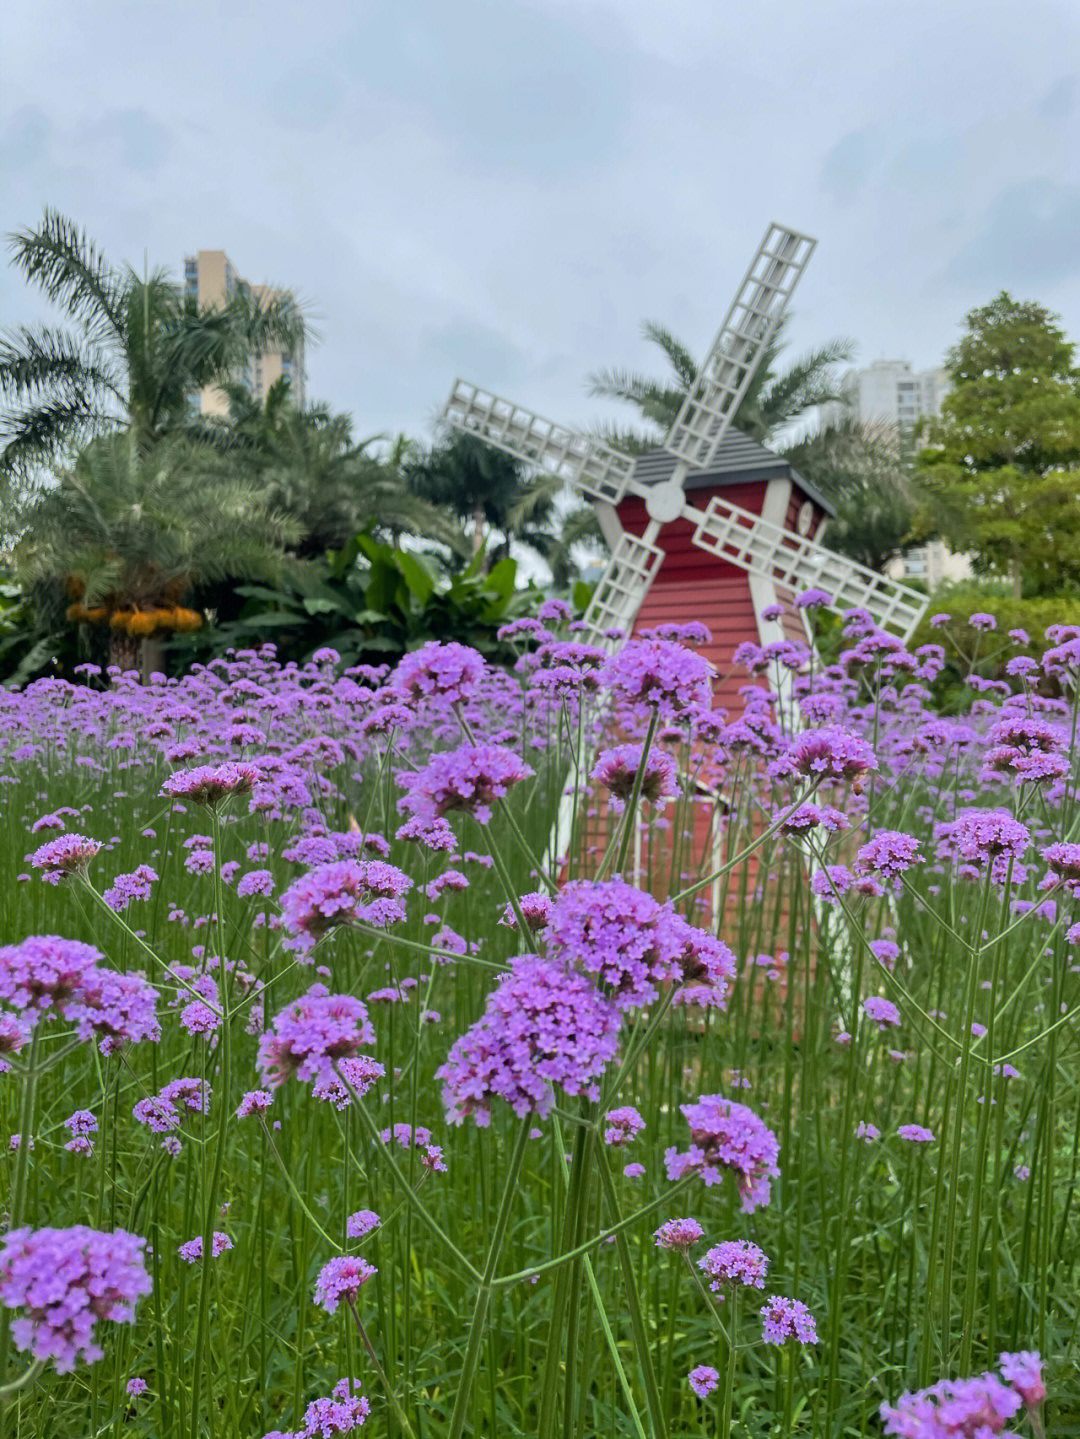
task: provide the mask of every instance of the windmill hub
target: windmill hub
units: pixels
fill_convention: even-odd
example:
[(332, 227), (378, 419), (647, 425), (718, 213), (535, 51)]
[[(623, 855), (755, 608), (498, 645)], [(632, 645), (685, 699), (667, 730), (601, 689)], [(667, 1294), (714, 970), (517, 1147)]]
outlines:
[(683, 513), (686, 503), (686, 498), (681, 480), (672, 478), (650, 488), (645, 497), (645, 508), (650, 519), (660, 524), (668, 524), (678, 519)]

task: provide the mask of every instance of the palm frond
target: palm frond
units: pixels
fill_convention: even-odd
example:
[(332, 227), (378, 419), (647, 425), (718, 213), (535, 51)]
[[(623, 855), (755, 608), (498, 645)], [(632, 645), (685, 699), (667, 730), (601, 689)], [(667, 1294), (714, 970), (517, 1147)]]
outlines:
[(68, 332), (47, 327), (31, 330), (24, 326), (0, 336), (0, 393), (16, 400), (29, 399), (50, 388), (69, 398), (86, 395), (90, 391), (109, 392), (121, 406), (124, 402), (121, 379), (113, 363), (97, 349), (87, 345)]
[(700, 366), (688, 348), (666, 327), (654, 321), (645, 321), (642, 332), (645, 339), (661, 348), (671, 364), (679, 387), (684, 390), (689, 389), (700, 371)]
[(50, 300), (64, 308), (95, 339), (123, 342), (123, 283), (93, 242), (71, 220), (46, 207), (40, 227), (13, 233), (9, 242), (13, 260), (29, 281), (37, 285)]

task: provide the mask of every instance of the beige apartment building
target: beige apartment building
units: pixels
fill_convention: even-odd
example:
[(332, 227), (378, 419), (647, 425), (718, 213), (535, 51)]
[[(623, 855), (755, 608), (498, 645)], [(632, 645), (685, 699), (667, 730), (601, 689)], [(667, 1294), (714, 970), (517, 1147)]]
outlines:
[[(272, 298), (283, 292), (247, 281), (237, 273), (226, 253), (220, 250), (199, 250), (196, 255), (186, 257), (184, 263), (184, 286), (186, 295), (197, 297), (200, 306), (222, 305), (240, 287), (244, 287), (257, 299)], [(294, 350), (272, 349), (252, 357), (246, 371), (239, 376), (260, 402), (264, 400), (271, 385), (284, 375), (289, 378), (293, 402), (302, 408), (306, 402), (306, 377), (303, 339)], [(224, 394), (216, 388), (206, 388), (191, 400), (203, 415), (226, 415), (228, 406)]]

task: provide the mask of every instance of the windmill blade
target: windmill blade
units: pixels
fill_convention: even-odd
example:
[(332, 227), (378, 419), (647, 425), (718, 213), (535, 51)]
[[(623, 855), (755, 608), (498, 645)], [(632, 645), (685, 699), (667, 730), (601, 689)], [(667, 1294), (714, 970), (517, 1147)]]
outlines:
[(780, 527), (715, 495), (703, 511), (686, 506), (686, 517), (696, 520), (693, 543), (752, 574), (765, 578), (795, 592), (818, 586), (833, 595), (836, 608), (865, 608), (881, 628), (893, 628), (906, 640), (916, 627), (929, 604), (928, 597), (904, 584), (888, 578), (811, 540)]
[(443, 419), (461, 432), (474, 435), (520, 460), (558, 476), (581, 491), (587, 498), (616, 504), (624, 494), (634, 466), (633, 458), (618, 452), (596, 440), (559, 425), (505, 399), (458, 379), (443, 410)]
[(816, 240), (775, 224), (770, 225), (718, 334), (664, 442), (664, 447), (692, 467), (708, 468), (744, 396), (785, 311), (791, 295), (816, 246)]
[(589, 627), (586, 639), (591, 643), (611, 649), (621, 641), (606, 638), (605, 631), (618, 630), (628, 633), (665, 555), (663, 550), (643, 539), (624, 531), (596, 588), (584, 620)]

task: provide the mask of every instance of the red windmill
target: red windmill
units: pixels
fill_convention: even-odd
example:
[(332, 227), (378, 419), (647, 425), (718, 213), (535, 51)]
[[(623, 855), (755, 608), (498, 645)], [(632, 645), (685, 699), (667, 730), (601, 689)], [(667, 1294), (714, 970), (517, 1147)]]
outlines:
[[(728, 669), (732, 648), (745, 639), (763, 644), (785, 638), (810, 639), (794, 595), (814, 586), (826, 590), (840, 607), (863, 607), (882, 625), (908, 637), (927, 607), (925, 596), (826, 548), (820, 543), (831, 506), (781, 457), (730, 426), (817, 242), (797, 232), (771, 224), (662, 447), (641, 456), (629, 456), (459, 380), (444, 409), (445, 421), (544, 471), (558, 475), (593, 503), (612, 552), (587, 614), (593, 642), (604, 644), (606, 630), (636, 631), (665, 622), (703, 621), (713, 634), (712, 646), (702, 650), (721, 674)], [(739, 678), (715, 687), (714, 702), (737, 714)]]

